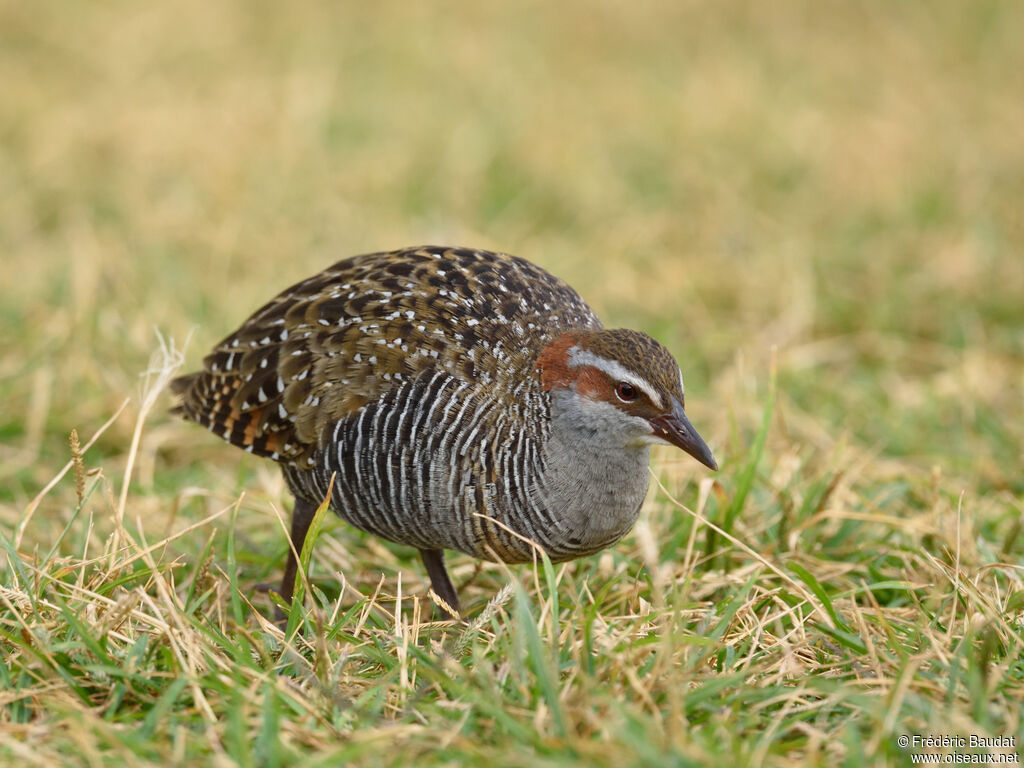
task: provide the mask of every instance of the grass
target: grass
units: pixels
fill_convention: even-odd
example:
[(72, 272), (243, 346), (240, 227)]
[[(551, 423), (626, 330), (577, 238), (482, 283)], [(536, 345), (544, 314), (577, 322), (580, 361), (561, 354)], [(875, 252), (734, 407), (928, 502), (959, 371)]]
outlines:
[[(1024, 17), (1006, 3), (688, 4), (533, 3), (521, 6), (266, 4), (64, 4), (0, 5), (0, 547), (0, 762), (37, 765), (903, 765), (930, 749), (899, 746), (901, 735), (1014, 737), (1012, 749), (931, 748), (930, 752), (1020, 757), (1024, 690), (1024, 258), (1024, 150), (1015, 127), (1024, 124)], [(426, 241), (494, 247), (530, 257), (574, 284), (609, 324), (643, 328), (664, 341), (683, 363), (691, 418), (713, 445), (723, 470), (712, 476), (676, 451), (655, 452), (651, 493), (637, 528), (611, 551), (567, 565), (508, 568), (451, 557), (468, 613), (466, 624), (434, 623), (415, 555), (326, 519), (311, 556), (307, 601), (287, 634), (265, 620), (273, 606), (252, 588), (284, 567), (287, 493), (277, 470), (169, 417), (162, 385), (183, 354), (186, 368), (278, 289), (345, 255)]]

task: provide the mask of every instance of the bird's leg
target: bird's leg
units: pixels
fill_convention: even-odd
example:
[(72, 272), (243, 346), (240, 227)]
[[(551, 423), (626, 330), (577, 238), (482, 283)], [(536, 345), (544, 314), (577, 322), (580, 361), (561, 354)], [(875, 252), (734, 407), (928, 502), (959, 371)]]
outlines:
[(279, 592), (285, 603), (291, 603), (298, 564), (296, 553), (301, 553), (308, 530), (316, 512), (317, 505), (296, 496), (292, 515), (290, 536), (291, 542), (288, 552), (287, 561)]
[(430, 579), (432, 589), (436, 594), (452, 611), (447, 610), (442, 607), (442, 612), (447, 618), (456, 619), (460, 611), (458, 596), (445, 566), (443, 549), (421, 549), (420, 554)]
[[(296, 496), (292, 515), (290, 535), (291, 545), (289, 546), (284, 575), (279, 588), (275, 589), (274, 585), (263, 582), (256, 585), (255, 589), (259, 592), (266, 592), (277, 591), (285, 603), (291, 603), (293, 597), (294, 585), (298, 564), (296, 553), (300, 554), (310, 525), (315, 515), (317, 506)], [(275, 605), (275, 621), (279, 624), (283, 625), (287, 618), (283, 611)]]

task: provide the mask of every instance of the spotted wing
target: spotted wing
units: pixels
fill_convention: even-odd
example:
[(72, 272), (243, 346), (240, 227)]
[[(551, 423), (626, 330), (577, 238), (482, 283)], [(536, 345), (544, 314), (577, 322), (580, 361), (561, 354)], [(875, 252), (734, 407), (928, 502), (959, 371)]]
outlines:
[(438, 366), (475, 386), (505, 386), (511, 390), (521, 377), (533, 375), (537, 349), (562, 331), (574, 328), (600, 328), (598, 319), (573, 289), (537, 266), (510, 255), (463, 249), (424, 247), (348, 258), (279, 294), (224, 340), (205, 358), (203, 371), (176, 379), (172, 386), (182, 399), (175, 411), (247, 451), (301, 467), (308, 464), (326, 425), (351, 415), (402, 382)]

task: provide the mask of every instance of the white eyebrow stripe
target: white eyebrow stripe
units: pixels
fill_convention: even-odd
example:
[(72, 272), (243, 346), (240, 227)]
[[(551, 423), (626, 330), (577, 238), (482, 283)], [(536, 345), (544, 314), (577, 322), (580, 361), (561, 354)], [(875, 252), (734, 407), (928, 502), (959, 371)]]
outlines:
[(629, 382), (645, 393), (657, 409), (664, 409), (664, 404), (662, 398), (648, 381), (628, 369), (620, 363), (597, 355), (590, 351), (575, 346), (569, 349), (568, 360), (568, 367), (573, 368), (584, 366), (589, 366), (599, 369), (614, 379)]

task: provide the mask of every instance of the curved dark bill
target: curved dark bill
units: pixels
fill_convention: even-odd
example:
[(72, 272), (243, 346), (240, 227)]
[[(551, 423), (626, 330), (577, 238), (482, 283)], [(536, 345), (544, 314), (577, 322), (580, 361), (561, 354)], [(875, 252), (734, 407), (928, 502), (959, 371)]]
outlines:
[(710, 449), (689, 421), (679, 401), (673, 401), (673, 413), (662, 415), (650, 420), (656, 436), (681, 449), (712, 470), (718, 470), (718, 465)]

